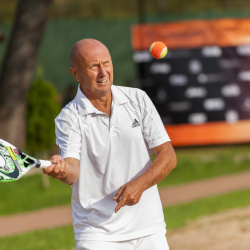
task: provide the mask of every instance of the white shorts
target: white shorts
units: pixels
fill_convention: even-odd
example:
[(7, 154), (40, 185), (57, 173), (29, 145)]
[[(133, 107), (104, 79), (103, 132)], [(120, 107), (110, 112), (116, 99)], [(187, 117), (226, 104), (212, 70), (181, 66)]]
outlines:
[(77, 240), (76, 243), (76, 250), (169, 250), (169, 248), (165, 234), (165, 231), (161, 232), (151, 235), (136, 239), (125, 241), (116, 241), (112, 242), (108, 241), (85, 241)]

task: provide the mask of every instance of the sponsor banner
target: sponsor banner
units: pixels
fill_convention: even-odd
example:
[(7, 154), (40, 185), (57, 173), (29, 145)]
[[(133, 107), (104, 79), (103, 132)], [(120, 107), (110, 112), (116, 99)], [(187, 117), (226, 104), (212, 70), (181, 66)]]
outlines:
[(227, 144), (248, 143), (250, 140), (250, 135), (249, 131), (250, 125), (250, 120), (243, 120), (233, 124), (228, 123), (224, 122), (214, 122), (196, 125), (185, 124), (177, 125), (167, 125), (165, 126), (171, 139), (174, 146), (187, 146), (206, 145), (223, 144)]
[[(250, 23), (250, 19), (224, 19), (220, 20), (201, 20), (172, 23), (133, 25), (132, 30), (132, 44), (134, 51), (133, 57), (138, 67), (138, 71), (141, 87), (150, 96), (171, 136), (172, 143), (177, 146), (235, 143), (250, 142), (250, 136), (246, 136), (250, 123)], [(152, 58), (148, 50), (151, 43), (157, 40), (165, 42), (169, 49), (167, 56), (159, 60)]]

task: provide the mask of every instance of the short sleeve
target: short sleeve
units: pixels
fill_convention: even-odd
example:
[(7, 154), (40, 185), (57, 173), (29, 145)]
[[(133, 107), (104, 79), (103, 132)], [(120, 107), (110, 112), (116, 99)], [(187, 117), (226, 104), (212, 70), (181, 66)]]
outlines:
[(145, 92), (144, 93), (144, 94), (142, 102), (142, 126), (143, 134), (144, 138), (148, 145), (149, 149), (151, 149), (164, 143), (167, 141), (171, 141), (164, 126), (159, 114), (151, 100)]
[(55, 122), (56, 142), (60, 149), (60, 155), (64, 158), (70, 157), (73, 158), (80, 160), (81, 142), (81, 136), (80, 129), (79, 127), (77, 114), (72, 113), (69, 109), (63, 109), (56, 119), (55, 118)]

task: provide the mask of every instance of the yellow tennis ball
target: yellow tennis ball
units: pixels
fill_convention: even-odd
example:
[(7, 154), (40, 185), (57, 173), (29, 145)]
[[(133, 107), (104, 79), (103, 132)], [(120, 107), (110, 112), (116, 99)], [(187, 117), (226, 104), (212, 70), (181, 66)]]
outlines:
[(163, 42), (159, 41), (155, 41), (157, 42), (153, 42), (150, 47), (149, 50), (152, 56), (153, 57), (157, 59), (159, 59), (164, 58), (167, 54), (168, 50), (166, 45)]

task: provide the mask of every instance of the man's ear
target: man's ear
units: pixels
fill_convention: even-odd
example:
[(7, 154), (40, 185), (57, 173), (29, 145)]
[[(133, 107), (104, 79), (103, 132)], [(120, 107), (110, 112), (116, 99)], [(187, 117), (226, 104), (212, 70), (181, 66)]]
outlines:
[(70, 67), (69, 70), (73, 76), (76, 80), (78, 83), (79, 81), (79, 80), (76, 70), (72, 67)]

